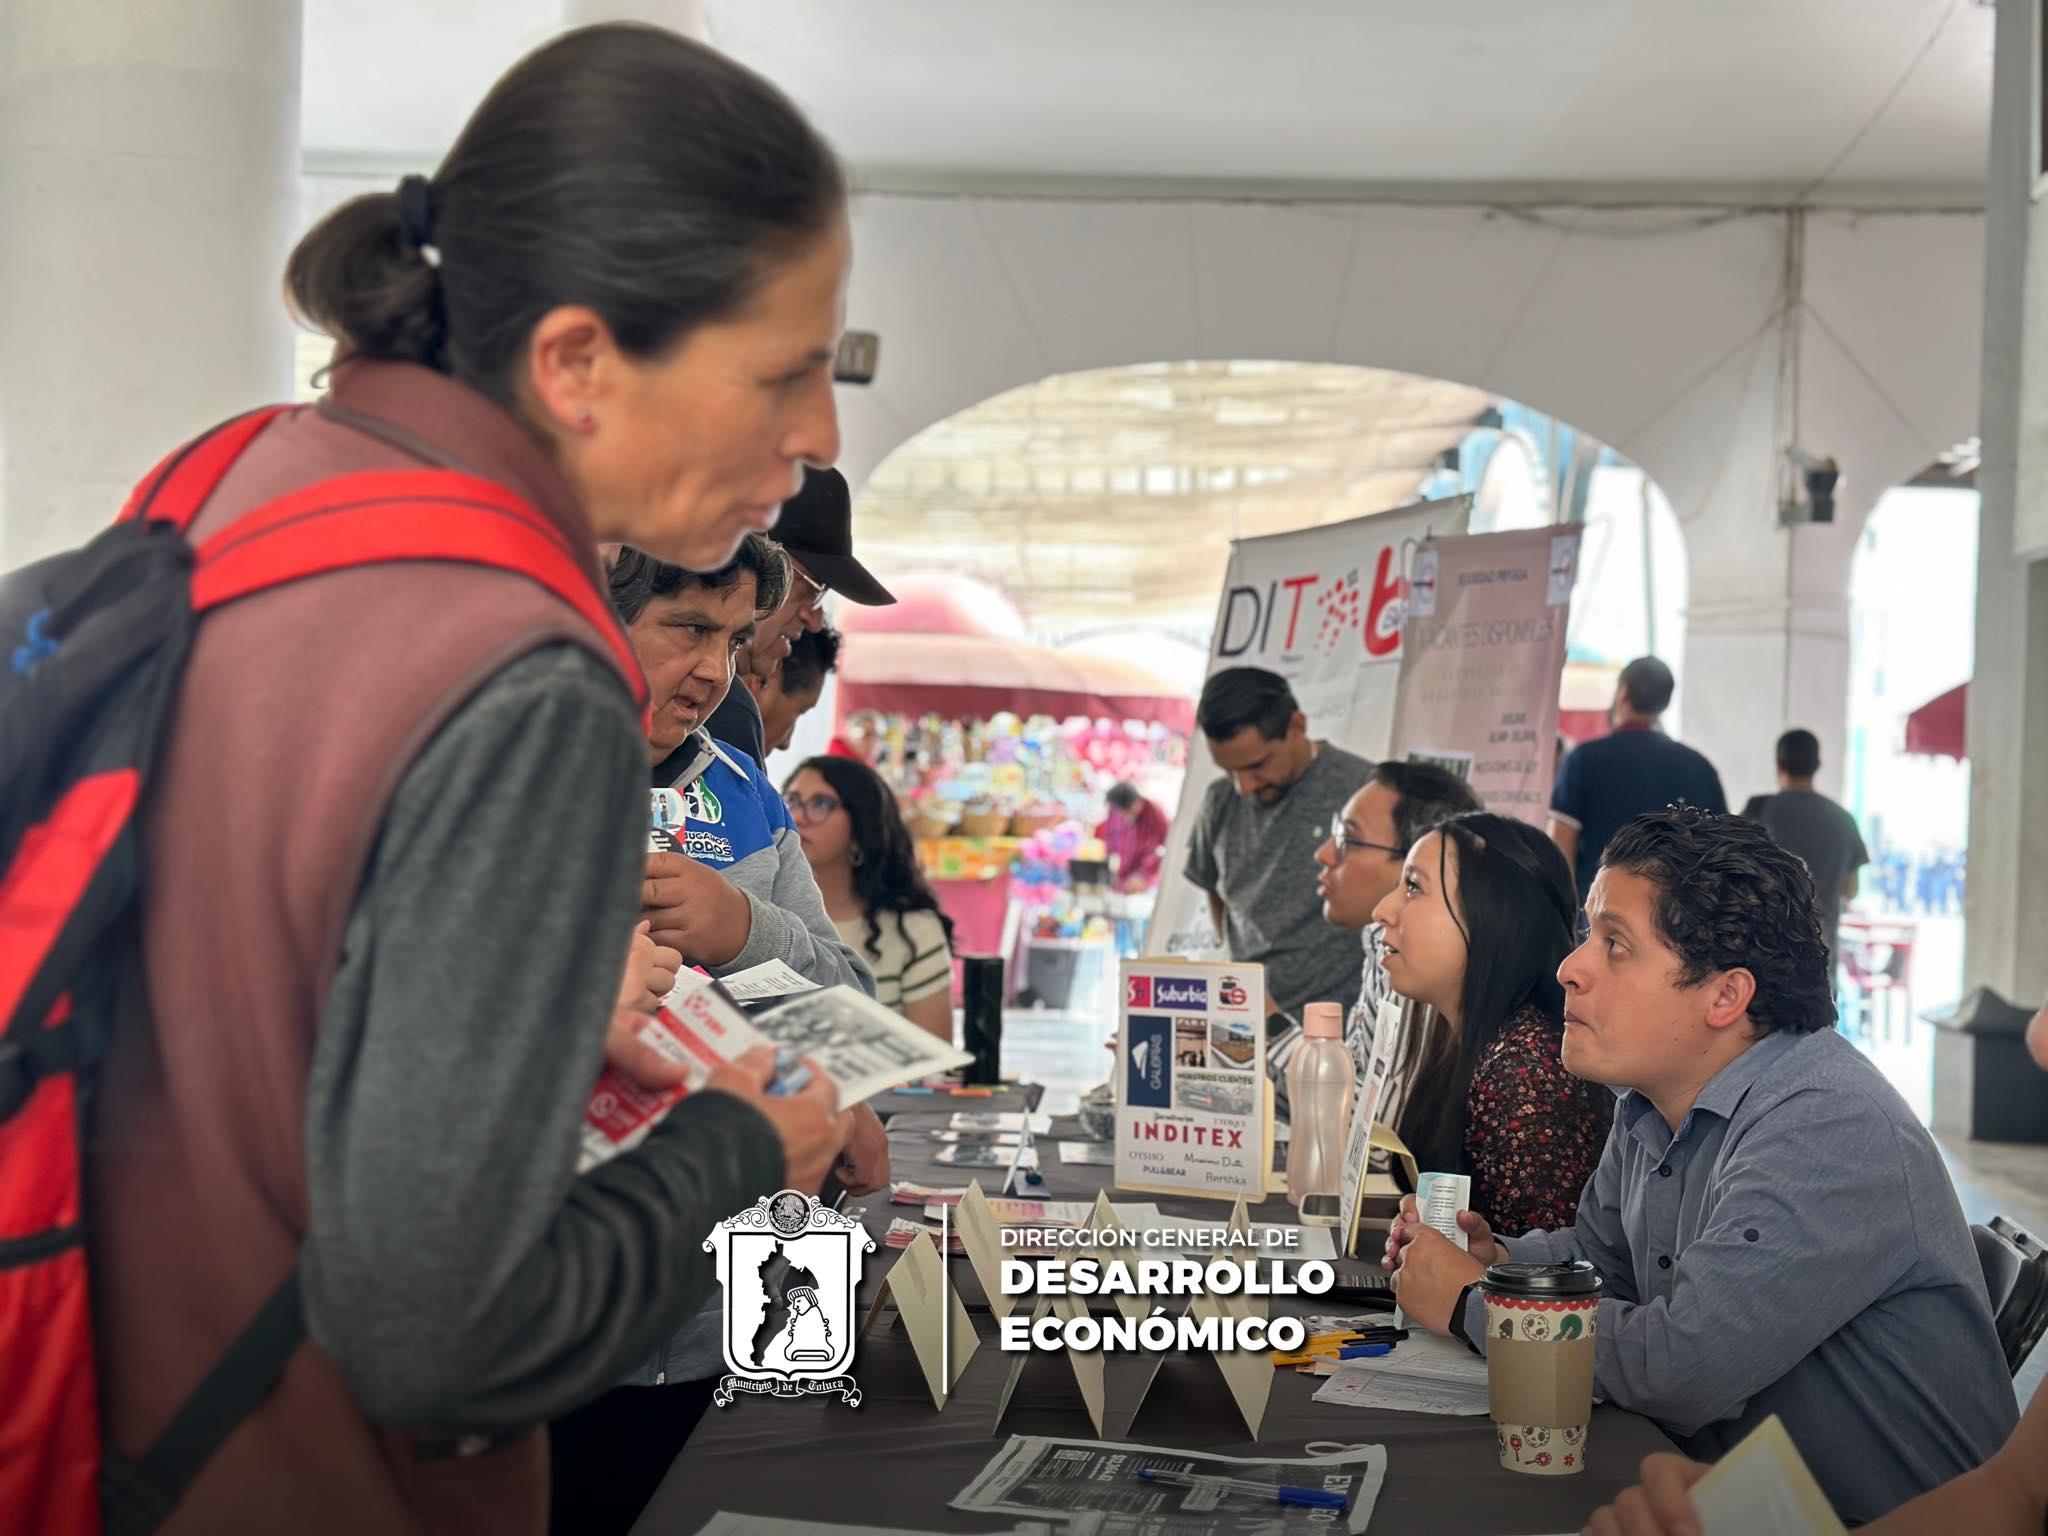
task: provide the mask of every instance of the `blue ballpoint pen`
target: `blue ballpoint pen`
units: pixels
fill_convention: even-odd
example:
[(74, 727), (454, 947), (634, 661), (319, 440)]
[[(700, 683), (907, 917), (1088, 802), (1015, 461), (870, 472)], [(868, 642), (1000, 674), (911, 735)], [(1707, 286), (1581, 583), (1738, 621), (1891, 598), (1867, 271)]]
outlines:
[(1394, 1347), (1393, 1343), (1382, 1342), (1347, 1346), (1340, 1349), (1338, 1359), (1345, 1360), (1380, 1357), (1391, 1353)]
[(1143, 1480), (1185, 1487), (1213, 1487), (1222, 1492), (1273, 1500), (1283, 1505), (1348, 1511), (1350, 1501), (1346, 1493), (1286, 1485), (1267, 1485), (1244, 1479), (1199, 1475), (1152, 1468), (1141, 1468), (1138, 1476)]
[(775, 1074), (765, 1090), (766, 1096), (784, 1096), (801, 1091), (811, 1081), (812, 1073), (809, 1066), (796, 1059), (793, 1052), (781, 1047), (776, 1054)]

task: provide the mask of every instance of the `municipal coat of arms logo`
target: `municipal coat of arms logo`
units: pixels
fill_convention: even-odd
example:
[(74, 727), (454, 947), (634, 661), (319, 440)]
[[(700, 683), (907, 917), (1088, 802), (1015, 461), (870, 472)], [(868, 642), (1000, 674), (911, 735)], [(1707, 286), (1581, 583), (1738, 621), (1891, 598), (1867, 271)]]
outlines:
[(851, 1359), (854, 1339), (854, 1299), (865, 1254), (875, 1247), (859, 1221), (822, 1206), (816, 1197), (784, 1190), (719, 1223), (702, 1246), (713, 1254), (724, 1295), (722, 1350), (730, 1371), (714, 1390), (713, 1401), (724, 1408), (741, 1393), (789, 1397), (838, 1392), (849, 1406), (859, 1406), (860, 1390), (845, 1370)]

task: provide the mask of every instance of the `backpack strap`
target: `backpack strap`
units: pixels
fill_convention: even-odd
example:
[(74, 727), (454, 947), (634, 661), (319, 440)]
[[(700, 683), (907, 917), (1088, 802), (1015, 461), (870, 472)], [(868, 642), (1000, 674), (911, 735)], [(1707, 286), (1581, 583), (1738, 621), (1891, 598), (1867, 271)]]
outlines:
[(146, 517), (185, 531), (242, 452), (269, 425), (292, 407), (272, 406), (248, 412), (219, 425), (168, 455), (136, 486), (115, 521), (124, 522)]
[(234, 1430), (255, 1411), (274, 1388), (307, 1332), (296, 1263), (253, 1319), (215, 1363), (148, 1450), (134, 1462), (103, 1455), (100, 1483), (105, 1536), (148, 1536), (168, 1518), (199, 1471), (210, 1461)]
[(235, 521), (199, 546), (192, 583), (193, 607), (202, 613), (248, 595), (328, 572), (382, 563), (441, 561), (483, 566), (527, 577), (566, 604), (602, 636), (638, 707), (648, 704), (645, 678), (619, 619), (565, 534), (504, 486), (454, 470), (368, 472), (338, 477), (295, 491)]

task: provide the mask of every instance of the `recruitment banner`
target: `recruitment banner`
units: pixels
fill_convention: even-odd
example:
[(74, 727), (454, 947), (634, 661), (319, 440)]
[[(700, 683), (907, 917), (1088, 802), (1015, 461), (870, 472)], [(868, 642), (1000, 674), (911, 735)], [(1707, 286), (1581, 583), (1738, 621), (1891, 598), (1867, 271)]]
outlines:
[(1546, 820), (1554, 767), (1558, 702), (1570, 600), (1577, 569), (1580, 528), (1550, 527), (1427, 541), (1414, 551), (1409, 568), (1410, 599), (1406, 613), (1392, 734), (1393, 756), (1442, 762), (1463, 773), (1489, 810), (1542, 826)]
[[(1217, 616), (1208, 672), (1244, 665), (1263, 668), (1288, 678), (1313, 736), (1375, 761), (1386, 756), (1402, 649), (1408, 561), (1426, 538), (1463, 534), (1471, 499), (1461, 495), (1328, 525), (1234, 543)], [(1187, 774), (1167, 847), (1161, 885), (1145, 944), (1148, 956), (1221, 955), (1221, 940), (1210, 924), (1204, 895), (1183, 876), (1189, 834), (1208, 787), (1220, 777), (1197, 730), (1189, 746)]]

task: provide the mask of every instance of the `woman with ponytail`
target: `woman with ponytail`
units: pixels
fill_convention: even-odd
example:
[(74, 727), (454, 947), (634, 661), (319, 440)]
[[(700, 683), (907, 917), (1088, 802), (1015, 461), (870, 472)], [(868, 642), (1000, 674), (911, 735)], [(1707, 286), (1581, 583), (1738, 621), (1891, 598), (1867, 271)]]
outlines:
[(630, 1150), (579, 1174), (584, 1110), (608, 1055), (639, 1076), (671, 1070), (629, 1052), (639, 1015), (614, 1013), (640, 902), (647, 815), (646, 746), (598, 561), (600, 543), (623, 543), (696, 571), (719, 568), (840, 445), (830, 377), (850, 259), (843, 176), (831, 150), (778, 89), (716, 52), (659, 29), (612, 24), (564, 34), (521, 61), (491, 90), (437, 169), (329, 213), (293, 252), (285, 283), (296, 314), (336, 342), (328, 397), (263, 424), (206, 500), (190, 533), (200, 543), (286, 497), (349, 475), (356, 506), (407, 505), (425, 469), (470, 524), (524, 521), (589, 577), (553, 585), (446, 556), (347, 566), (235, 601), (198, 624), (146, 803), (140, 982), (106, 1062), (87, 1146), (101, 1420), (110, 1457), (137, 1460), (238, 1337), (277, 1375), (184, 1490), (149, 1488), (166, 1536), (541, 1535), (549, 1513), (544, 1424), (617, 1382), (696, 1313), (715, 1283), (703, 1232), (765, 1193), (818, 1188), (848, 1132), (828, 1083), (769, 1096), (771, 1062), (750, 1056), (718, 1073)]

